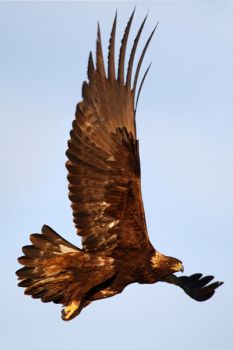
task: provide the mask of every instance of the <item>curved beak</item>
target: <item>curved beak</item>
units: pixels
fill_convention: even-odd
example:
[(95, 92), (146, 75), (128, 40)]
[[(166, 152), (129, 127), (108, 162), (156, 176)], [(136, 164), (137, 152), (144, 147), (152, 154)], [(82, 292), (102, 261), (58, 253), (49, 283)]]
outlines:
[(182, 262), (179, 261), (176, 265), (175, 267), (175, 271), (178, 272), (182, 272), (183, 274), (184, 270), (184, 267), (182, 263)]
[(183, 274), (184, 270), (184, 267), (181, 261), (179, 261), (174, 265), (172, 270), (175, 272), (182, 272)]

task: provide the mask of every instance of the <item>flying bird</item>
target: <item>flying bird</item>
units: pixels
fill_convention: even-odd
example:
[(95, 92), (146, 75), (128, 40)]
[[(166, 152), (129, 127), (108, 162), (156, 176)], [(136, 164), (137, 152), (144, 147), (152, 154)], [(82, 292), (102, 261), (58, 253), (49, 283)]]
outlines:
[(82, 249), (68, 242), (48, 226), (44, 225), (41, 233), (30, 234), (31, 245), (22, 247), (24, 255), (17, 260), (24, 266), (16, 272), (20, 280), (19, 286), (26, 288), (24, 293), (35, 298), (40, 298), (44, 302), (63, 304), (62, 317), (66, 322), (78, 315), (84, 307), (97, 300), (110, 297), (122, 292), (126, 286), (132, 283), (149, 284), (161, 281), (175, 285), (183, 289), (186, 294), (197, 301), (204, 301), (210, 299), (222, 282), (211, 282), (214, 277), (196, 273), (190, 276), (176, 276), (175, 272), (183, 271), (183, 263), (176, 258), (164, 255), (154, 248), (150, 241), (147, 230), (141, 191), (141, 176), (139, 152), (139, 142), (137, 138), (135, 118), (138, 99), (144, 81), (150, 66), (146, 70), (139, 85), (137, 85), (142, 61), (157, 26), (154, 29), (146, 42), (133, 73), (135, 54), (146, 19), (145, 17), (134, 40), (125, 73), (125, 62), (127, 42), (134, 15), (134, 10), (127, 24), (121, 43), (118, 64), (115, 66), (115, 39), (117, 14), (114, 19), (109, 42), (107, 72), (105, 67), (102, 49), (100, 29), (98, 24), (96, 48), (96, 63), (90, 53), (88, 63), (88, 80), (82, 84), (82, 101), (78, 103), (68, 145), (66, 166), (68, 171), (69, 193), (75, 226), (78, 234), (82, 237)]

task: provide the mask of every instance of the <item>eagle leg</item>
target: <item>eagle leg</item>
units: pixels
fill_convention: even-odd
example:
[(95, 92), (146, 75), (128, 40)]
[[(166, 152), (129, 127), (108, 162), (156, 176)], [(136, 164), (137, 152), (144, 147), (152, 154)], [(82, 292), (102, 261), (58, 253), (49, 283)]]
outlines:
[(62, 311), (62, 319), (65, 321), (71, 320), (73, 318), (82, 310), (79, 311), (80, 306), (81, 302), (80, 300), (75, 300), (68, 304)]

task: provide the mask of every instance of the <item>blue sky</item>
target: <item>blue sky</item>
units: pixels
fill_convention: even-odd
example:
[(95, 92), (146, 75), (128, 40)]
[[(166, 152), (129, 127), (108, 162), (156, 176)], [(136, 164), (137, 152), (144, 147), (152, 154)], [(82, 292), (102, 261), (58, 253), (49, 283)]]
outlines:
[[(131, 349), (154, 348), (188, 350), (220, 349), (229, 350), (233, 348), (232, 327), (232, 307), (233, 187), (232, 183), (233, 171), (232, 153), (233, 149), (233, 48), (232, 44), (233, 26), (233, 6), (231, 1), (157, 1), (145, 2), (0, 2), (0, 32), (1, 52), (0, 63), (1, 181), (1, 309), (2, 349), (8, 349), (78, 349)], [(162, 284), (148, 285), (131, 285), (119, 296), (94, 303), (77, 318), (67, 324), (60, 319), (60, 305), (42, 303), (23, 295), (23, 290), (18, 287), (14, 271), (19, 267), (16, 260), (21, 254), (21, 246), (28, 244), (28, 234), (39, 231), (45, 222), (74, 244), (80, 244), (80, 240), (75, 234), (67, 191), (65, 152), (76, 104), (81, 99), (81, 84), (86, 78), (88, 52), (95, 48), (96, 24), (100, 21), (105, 52), (115, 10), (118, 9), (118, 47), (126, 23), (136, 3), (137, 7), (131, 34), (131, 44), (139, 24), (149, 8), (149, 15), (140, 48), (158, 20), (159, 26), (145, 58), (144, 70), (151, 61), (152, 66), (143, 88), (138, 107), (137, 121), (142, 167), (142, 187), (148, 227), (151, 239), (157, 250), (182, 260), (187, 274), (198, 272), (214, 275), (225, 283), (207, 303), (197, 303), (173, 286)]]

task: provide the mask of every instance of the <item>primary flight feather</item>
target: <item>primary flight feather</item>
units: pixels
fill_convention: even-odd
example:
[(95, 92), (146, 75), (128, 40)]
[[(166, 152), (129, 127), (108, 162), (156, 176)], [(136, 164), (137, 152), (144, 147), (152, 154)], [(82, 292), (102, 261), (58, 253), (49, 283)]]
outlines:
[(91, 52), (88, 61), (88, 82), (83, 82), (82, 93), (83, 100), (78, 103), (68, 145), (66, 166), (68, 170), (69, 193), (76, 231), (82, 238), (82, 250), (64, 239), (48, 226), (43, 226), (41, 234), (31, 234), (30, 239), (33, 244), (23, 247), (24, 255), (17, 260), (25, 266), (16, 272), (20, 280), (19, 286), (26, 288), (25, 293), (46, 302), (51, 302), (63, 304), (62, 318), (67, 321), (78, 315), (84, 307), (96, 300), (113, 296), (123, 291), (126, 286), (132, 283), (154, 283), (160, 281), (171, 283), (180, 287), (191, 297), (199, 302), (209, 299), (223, 282), (212, 282), (213, 276), (202, 277), (202, 273), (178, 277), (174, 273), (183, 270), (182, 262), (175, 258), (166, 256), (158, 252), (150, 242), (147, 231), (141, 192), (139, 146), (136, 134), (135, 114), (140, 91), (149, 67), (146, 71), (138, 88), (137, 83), (142, 62), (148, 46), (156, 28), (151, 33), (136, 64), (134, 76), (132, 76), (135, 54), (146, 19), (141, 24), (132, 47), (126, 72), (125, 56), (128, 38), (134, 14), (133, 10), (122, 38), (117, 69), (115, 63), (115, 39), (117, 15), (114, 20), (109, 43), (107, 72), (104, 63), (99, 24), (97, 29), (96, 60), (95, 65)]

